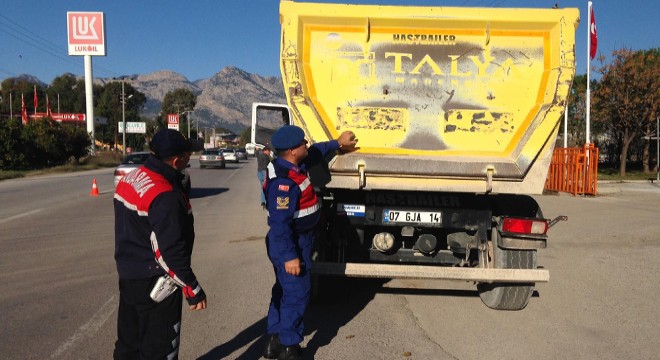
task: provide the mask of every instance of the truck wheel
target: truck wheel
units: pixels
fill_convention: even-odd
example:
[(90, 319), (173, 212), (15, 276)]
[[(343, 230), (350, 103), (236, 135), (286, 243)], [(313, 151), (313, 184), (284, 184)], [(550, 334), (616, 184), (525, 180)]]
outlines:
[[(535, 283), (522, 284), (504, 283), (481, 283), (477, 285), (481, 301), (490, 308), (498, 310), (521, 310), (526, 307), (533, 292)], [(514, 269), (532, 269), (536, 268), (536, 250), (510, 250), (502, 249), (494, 242), (492, 251), (491, 266), (495, 268)]]

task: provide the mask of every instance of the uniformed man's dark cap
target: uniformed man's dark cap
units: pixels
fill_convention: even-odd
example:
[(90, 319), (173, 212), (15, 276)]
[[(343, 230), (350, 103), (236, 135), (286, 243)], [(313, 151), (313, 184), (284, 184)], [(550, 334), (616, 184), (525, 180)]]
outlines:
[(274, 148), (278, 150), (282, 150), (291, 149), (299, 146), (303, 143), (304, 137), (304, 131), (300, 127), (293, 125), (285, 125), (277, 130), (273, 135), (271, 139), (271, 142)]
[(203, 143), (199, 140), (193, 140), (187, 139), (178, 131), (171, 129), (164, 129), (155, 134), (150, 144), (150, 149), (158, 159), (165, 159), (182, 154), (188, 151), (198, 151), (203, 149)]

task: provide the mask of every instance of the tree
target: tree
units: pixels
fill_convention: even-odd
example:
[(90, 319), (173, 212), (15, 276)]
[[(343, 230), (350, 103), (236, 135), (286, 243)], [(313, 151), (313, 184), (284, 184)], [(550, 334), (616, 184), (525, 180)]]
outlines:
[(242, 147), (246, 146), (244, 145), (251, 142), (251, 126), (250, 126), (245, 129), (244, 129), (240, 135), (240, 146)]
[[(612, 62), (601, 66), (597, 71), (602, 75), (598, 87), (593, 93), (592, 99), (593, 113), (596, 121), (605, 123), (608, 128), (620, 137), (621, 145), (619, 157), (620, 162), (619, 169), (621, 177), (626, 176), (626, 164), (631, 144), (642, 136), (651, 134), (660, 106), (660, 100), (657, 94), (657, 90), (660, 86), (660, 62), (659, 55), (660, 49), (633, 51), (629, 49), (615, 50), (612, 55)], [(648, 171), (648, 158), (644, 169)]]
[(568, 147), (573, 147), (580, 146), (585, 143), (586, 117), (585, 105), (586, 83), (586, 74), (575, 76), (571, 89), (568, 95), (567, 103), (568, 119), (569, 117), (567, 133), (568, 135), (567, 144)]
[(188, 121), (189, 111), (193, 111), (196, 104), (197, 97), (191, 90), (184, 88), (181, 88), (171, 91), (165, 94), (162, 104), (161, 111), (160, 123), (163, 128), (167, 128), (167, 114), (179, 114), (180, 116), (179, 120), (180, 130), (183, 134), (188, 134)]
[[(85, 83), (83, 79), (77, 79), (73, 74), (67, 73), (53, 79), (53, 81), (46, 91), (49, 96), (52, 111), (57, 112), (58, 110), (63, 113), (86, 113)], [(98, 85), (93, 86), (93, 95), (100, 95), (102, 87)]]
[[(122, 123), (122, 81), (114, 81), (105, 85), (97, 101), (96, 113), (108, 119), (108, 124), (99, 126), (100, 131), (96, 133), (96, 138), (105, 143), (109, 143), (115, 145), (119, 143), (119, 137), (118, 124)], [(136, 90), (133, 86), (128, 83), (124, 83), (125, 109), (125, 115), (126, 121), (134, 121), (139, 119), (139, 111), (146, 102), (146, 96), (142, 93)]]

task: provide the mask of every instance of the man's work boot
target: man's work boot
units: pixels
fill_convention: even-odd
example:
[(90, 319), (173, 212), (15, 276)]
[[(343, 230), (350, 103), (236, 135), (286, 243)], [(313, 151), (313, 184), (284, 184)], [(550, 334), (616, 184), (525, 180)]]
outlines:
[(267, 341), (264, 350), (263, 356), (268, 359), (277, 359), (283, 347), (280, 342), (278, 334), (268, 334), (267, 337)]
[(283, 347), (279, 355), (278, 360), (298, 360), (302, 359), (301, 354), (301, 349), (299, 345), (292, 345), (294, 346), (289, 346)]

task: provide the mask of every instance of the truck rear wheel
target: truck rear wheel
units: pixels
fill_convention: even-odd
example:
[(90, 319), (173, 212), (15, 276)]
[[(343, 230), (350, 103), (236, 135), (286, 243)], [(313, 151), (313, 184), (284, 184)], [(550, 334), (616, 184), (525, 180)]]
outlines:
[[(477, 285), (481, 301), (490, 308), (498, 310), (520, 310), (526, 307), (533, 292), (535, 283), (481, 283)], [(507, 269), (536, 269), (536, 250), (509, 250), (500, 248), (494, 240), (492, 245), (491, 267)], [(499, 240), (499, 233), (496, 238)]]

